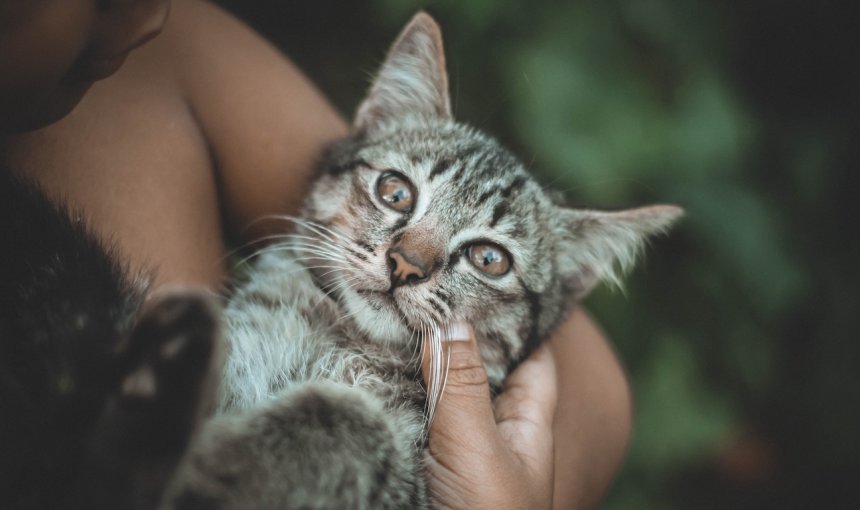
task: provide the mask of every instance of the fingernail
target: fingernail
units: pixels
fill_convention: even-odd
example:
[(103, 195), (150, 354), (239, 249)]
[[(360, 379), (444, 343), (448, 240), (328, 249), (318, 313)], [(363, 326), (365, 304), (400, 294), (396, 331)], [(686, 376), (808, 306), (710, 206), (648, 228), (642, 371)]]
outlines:
[(458, 321), (447, 324), (444, 329), (444, 340), (450, 342), (455, 342), (460, 341), (465, 342), (469, 341), (472, 335), (470, 325), (463, 321)]

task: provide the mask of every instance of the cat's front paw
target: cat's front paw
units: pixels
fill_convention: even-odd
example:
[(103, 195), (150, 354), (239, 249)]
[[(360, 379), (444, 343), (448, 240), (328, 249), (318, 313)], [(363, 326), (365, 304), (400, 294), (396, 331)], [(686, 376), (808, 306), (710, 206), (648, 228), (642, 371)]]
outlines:
[(361, 389), (333, 383), (310, 383), (289, 391), (276, 400), (243, 414), (221, 417), (208, 423), (167, 500), (166, 508), (187, 510), (200, 508), (241, 509), (249, 508), (306, 509), (426, 509), (426, 494), (420, 450), (415, 441), (420, 426), (412, 413), (401, 414), (396, 410), (387, 410), (379, 400)]
[(205, 293), (193, 291), (175, 291), (152, 299), (140, 315), (127, 344), (123, 346), (121, 355), (126, 366), (118, 394), (121, 399), (148, 401), (165, 407), (164, 411), (175, 415), (181, 413), (198, 399), (189, 392), (200, 391), (213, 370), (213, 364), (220, 360), (220, 308), (214, 298)]
[(213, 405), (221, 364), (220, 309), (216, 300), (207, 294), (182, 290), (151, 298), (138, 317), (130, 335), (117, 347), (114, 388), (104, 407), (92, 437), (88, 455), (79, 473), (78, 494), (70, 507), (91, 508), (155, 508), (186, 450), (197, 427)]

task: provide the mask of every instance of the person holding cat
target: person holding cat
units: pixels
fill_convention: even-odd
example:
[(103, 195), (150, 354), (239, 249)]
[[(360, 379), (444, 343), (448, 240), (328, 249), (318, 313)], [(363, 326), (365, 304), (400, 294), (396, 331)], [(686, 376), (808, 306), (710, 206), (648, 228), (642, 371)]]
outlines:
[[(195, 0), (139, 0), (0, 0), (0, 163), (38, 182), (50, 195), (84, 211), (98, 236), (114, 241), (133, 270), (155, 267), (154, 292), (175, 284), (221, 289), (227, 272), (224, 254), (228, 247), (271, 233), (276, 226), (252, 222), (263, 215), (296, 213), (318, 154), (326, 144), (348, 132), (345, 122), (291, 63), (238, 21), (211, 4)], [(492, 402), (472, 331), (462, 324), (455, 339), (447, 387), (430, 434), (429, 480), (439, 503), (454, 508), (587, 508), (596, 505), (618, 468), (630, 433), (630, 399), (624, 374), (602, 334), (582, 311), (575, 311), (550, 341), (512, 374), (503, 393)]]

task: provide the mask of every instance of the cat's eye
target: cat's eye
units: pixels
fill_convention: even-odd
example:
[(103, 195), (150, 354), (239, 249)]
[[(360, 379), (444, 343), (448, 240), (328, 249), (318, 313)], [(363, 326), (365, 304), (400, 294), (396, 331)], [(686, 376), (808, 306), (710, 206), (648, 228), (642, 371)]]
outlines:
[(414, 202), (414, 192), (411, 183), (403, 176), (397, 173), (389, 171), (381, 175), (377, 184), (377, 193), (380, 199), (389, 207), (397, 211), (406, 213), (411, 212)]
[(466, 249), (469, 260), (474, 266), (483, 272), (493, 276), (500, 276), (505, 274), (510, 270), (511, 264), (511, 259), (509, 254), (499, 246), (492, 243), (480, 242), (471, 245)]

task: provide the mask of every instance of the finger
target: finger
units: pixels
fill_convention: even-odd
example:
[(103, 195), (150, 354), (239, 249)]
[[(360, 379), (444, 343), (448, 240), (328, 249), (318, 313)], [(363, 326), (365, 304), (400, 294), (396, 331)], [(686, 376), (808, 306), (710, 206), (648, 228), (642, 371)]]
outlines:
[(548, 344), (544, 344), (540, 347), (511, 373), (506, 380), (503, 391), (495, 402), (495, 415), (497, 422), (510, 421), (528, 421), (541, 426), (551, 425), (554, 419), (558, 397), (557, 371), (553, 353)]
[[(536, 474), (552, 473), (553, 455), (553, 423), (557, 402), (557, 390), (556, 365), (550, 348), (544, 344), (512, 373), (507, 380), (504, 390), (495, 402), (495, 415), (502, 440), (517, 457)], [(543, 476), (533, 482), (544, 485), (552, 481)]]
[[(431, 451), (436, 455), (445, 452), (460, 456), (476, 448), (484, 449), (493, 446), (497, 435), (488, 381), (482, 358), (478, 348), (473, 329), (466, 323), (454, 323), (443, 329), (443, 334), (447, 337), (443, 343), (443, 359), (448, 359), (447, 376), (444, 386), (444, 392), (437, 405), (430, 431)], [(422, 365), (422, 372), (429, 387), (431, 375), (429, 356), (425, 355)]]

